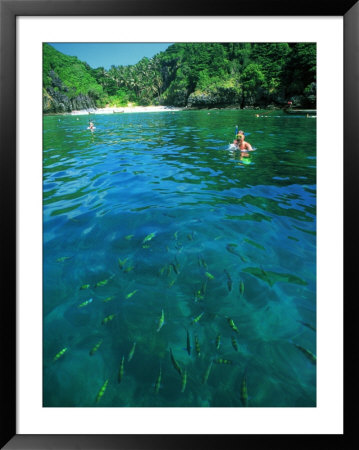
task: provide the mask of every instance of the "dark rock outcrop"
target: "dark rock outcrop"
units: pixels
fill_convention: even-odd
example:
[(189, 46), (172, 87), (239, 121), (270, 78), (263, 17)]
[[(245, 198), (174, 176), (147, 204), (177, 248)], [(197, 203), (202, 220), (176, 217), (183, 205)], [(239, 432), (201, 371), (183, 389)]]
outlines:
[(69, 98), (69, 96), (64, 93), (59, 91), (52, 87), (49, 87), (47, 90), (43, 89), (43, 113), (63, 113), (70, 112), (74, 110), (92, 109), (96, 107), (94, 100), (87, 96), (81, 94), (73, 98)]
[(187, 106), (187, 99), (189, 94), (186, 88), (171, 88), (166, 94), (161, 97), (159, 103), (162, 105), (181, 107)]
[(72, 105), (72, 109), (74, 110), (91, 109), (96, 107), (95, 102), (89, 97), (81, 94), (71, 100)]
[(70, 90), (61, 80), (55, 72), (52, 69), (48, 74), (52, 84), (45, 89), (43, 89), (43, 113), (63, 113), (70, 112), (73, 110), (79, 110), (96, 108), (95, 101), (88, 96), (81, 94), (75, 96), (71, 95)]
[(204, 108), (221, 107), (236, 104), (241, 102), (241, 96), (237, 89), (230, 87), (217, 87), (209, 92), (197, 91), (194, 92), (189, 95), (187, 103), (188, 107)]

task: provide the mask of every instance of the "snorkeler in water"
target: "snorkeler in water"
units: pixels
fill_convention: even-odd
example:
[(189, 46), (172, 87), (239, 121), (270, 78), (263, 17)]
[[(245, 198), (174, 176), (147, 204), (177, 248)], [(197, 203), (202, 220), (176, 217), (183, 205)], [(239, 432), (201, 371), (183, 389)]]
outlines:
[(253, 149), (250, 143), (245, 141), (245, 138), (244, 131), (240, 130), (237, 135), (233, 142), (233, 143), (239, 150), (244, 151), (252, 151)]

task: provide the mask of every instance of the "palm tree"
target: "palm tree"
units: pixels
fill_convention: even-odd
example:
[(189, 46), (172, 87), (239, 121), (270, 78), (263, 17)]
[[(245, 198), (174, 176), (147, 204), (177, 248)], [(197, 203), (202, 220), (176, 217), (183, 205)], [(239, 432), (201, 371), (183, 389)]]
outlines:
[(115, 82), (117, 87), (119, 87), (120, 78), (119, 71), (118, 67), (112, 65), (108, 73), (109, 77), (111, 77)]

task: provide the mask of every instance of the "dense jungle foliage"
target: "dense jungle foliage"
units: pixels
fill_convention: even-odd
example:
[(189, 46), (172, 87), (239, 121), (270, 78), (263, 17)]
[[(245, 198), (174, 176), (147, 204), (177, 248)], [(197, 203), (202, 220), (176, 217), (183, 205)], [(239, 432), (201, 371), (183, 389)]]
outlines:
[(128, 66), (114, 65), (107, 71), (103, 67), (91, 68), (86, 62), (82, 62), (76, 57), (64, 55), (48, 44), (43, 44), (43, 112), (64, 112), (73, 110), (109, 106), (125, 106), (129, 103), (136, 105), (165, 105), (202, 108), (235, 106), (245, 108), (276, 106), (284, 106), (288, 101), (292, 101), (294, 106), (316, 108), (316, 43), (177, 43), (170, 46), (164, 51), (151, 58), (142, 58), (137, 64)]

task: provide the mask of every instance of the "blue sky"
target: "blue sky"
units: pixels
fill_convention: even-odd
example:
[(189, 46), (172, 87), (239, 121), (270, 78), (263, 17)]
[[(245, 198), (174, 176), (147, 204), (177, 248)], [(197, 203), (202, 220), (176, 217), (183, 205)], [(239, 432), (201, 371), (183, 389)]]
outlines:
[(92, 68), (103, 67), (108, 70), (113, 65), (131, 65), (135, 64), (144, 57), (151, 57), (160, 52), (165, 50), (171, 43), (50, 43), (53, 47), (64, 54), (77, 57), (82, 61), (88, 63)]

